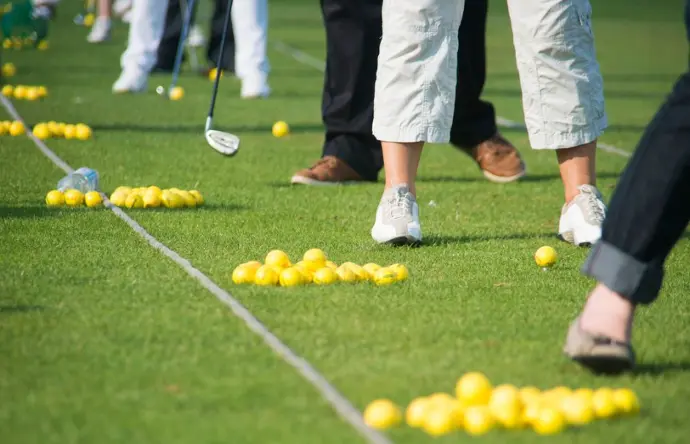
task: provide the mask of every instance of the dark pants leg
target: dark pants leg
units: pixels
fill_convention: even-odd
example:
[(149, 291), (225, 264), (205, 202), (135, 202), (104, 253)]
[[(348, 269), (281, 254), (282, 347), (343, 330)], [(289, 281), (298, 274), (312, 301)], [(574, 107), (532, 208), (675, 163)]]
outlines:
[[(375, 180), (383, 165), (383, 160), (380, 143), (372, 136), (374, 87), (381, 30), (381, 12), (382, 0), (320, 0), (326, 30), (327, 56), (322, 106), (322, 113), (326, 131), (323, 155), (333, 155), (344, 161), (367, 180)], [(467, 0), (463, 20), (459, 30), (458, 73), (455, 113), (451, 135), (451, 143), (464, 147), (472, 147), (491, 137), (496, 131), (494, 110), (492, 104), (479, 100), (485, 81), (485, 35), (488, 0)]]
[(595, 279), (635, 303), (648, 304), (655, 300), (662, 285), (664, 263), (669, 253), (687, 227), (690, 217), (690, 70), (678, 80), (672, 92), (647, 128), (616, 189), (603, 228), (601, 241), (595, 245), (583, 268), (583, 273)]
[(452, 144), (459, 147), (470, 148), (492, 137), (497, 131), (494, 108), (491, 103), (480, 100), (486, 78), (486, 25), (488, 9), (488, 0), (466, 0), (463, 18), (459, 31), (459, 40), (458, 61), (456, 95), (454, 113), (450, 139)]
[[(220, 53), (220, 47), (225, 17), (228, 6), (228, 0), (216, 0), (214, 11), (211, 21), (211, 35), (208, 43), (207, 52), (207, 58), (209, 66), (216, 67)], [(222, 69), (229, 72), (234, 72), (235, 68), (234, 64), (235, 46), (235, 42), (232, 25), (232, 20), (228, 24), (228, 30), (225, 43)]]
[[(172, 72), (183, 25), (183, 16), (180, 0), (169, 0), (164, 32), (158, 48), (156, 70)], [(208, 44), (207, 55), (210, 66), (215, 66), (217, 62), (221, 37), (224, 21), (224, 16), (227, 6), (227, 1), (215, 1), (215, 8), (211, 23), (211, 37)], [(224, 68), (228, 71), (234, 71), (234, 37), (231, 23), (226, 42), (224, 61)], [(198, 5), (200, 0), (196, 0), (192, 15), (192, 24), (194, 22)], [(187, 0), (187, 4), (192, 0)]]
[(366, 180), (376, 180), (379, 170), (384, 166), (380, 144), (372, 133), (374, 88), (382, 23), (381, 18), (382, 0), (321, 0), (322, 13), (326, 31), (327, 57), (322, 102), (322, 115), (326, 130), (323, 155), (333, 155), (344, 161)]

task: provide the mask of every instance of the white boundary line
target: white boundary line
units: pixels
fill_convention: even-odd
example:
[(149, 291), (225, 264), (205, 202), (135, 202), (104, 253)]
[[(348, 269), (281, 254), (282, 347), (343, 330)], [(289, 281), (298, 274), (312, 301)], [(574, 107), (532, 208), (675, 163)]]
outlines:
[[(360, 412), (333, 386), (313, 367), (306, 360), (299, 356), (270, 331), (247, 309), (237, 300), (203, 273), (194, 267), (191, 262), (156, 239), (121, 209), (110, 202), (105, 194), (101, 192), (103, 197), (104, 205), (142, 237), (154, 248), (177, 264), (192, 277), (224, 304), (229, 307), (236, 316), (245, 322), (248, 328), (262, 338), (269, 348), (301, 374), (331, 405), (338, 414), (361, 434), (369, 443), (378, 444), (393, 444), (386, 436), (366, 425)], [(74, 170), (48, 147), (42, 140), (37, 138), (28, 127), (25, 132), (43, 154), (66, 173), (70, 173)], [(0, 100), (7, 111), (13, 118), (26, 124), (8, 99), (0, 94)]]
[[(283, 54), (291, 57), (302, 64), (312, 67), (321, 72), (325, 72), (325, 62), (298, 49), (290, 46), (281, 41), (274, 41), (273, 45), (274, 49)], [(630, 152), (624, 150), (608, 144), (598, 142), (597, 145), (599, 149), (606, 152), (628, 158), (632, 155)], [(525, 125), (497, 115), (496, 120), (497, 125), (502, 127), (514, 129), (526, 129)]]

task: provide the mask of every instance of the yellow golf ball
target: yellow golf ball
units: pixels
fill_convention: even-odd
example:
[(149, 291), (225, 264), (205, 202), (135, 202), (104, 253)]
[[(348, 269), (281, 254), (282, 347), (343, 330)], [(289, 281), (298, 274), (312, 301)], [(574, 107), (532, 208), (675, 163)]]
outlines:
[(272, 133), (275, 137), (280, 138), (285, 136), (289, 134), (290, 130), (289, 126), (286, 122), (282, 121), (277, 121), (279, 122), (275, 122), (272, 128)]
[(128, 208), (143, 208), (144, 206), (143, 198), (140, 194), (136, 193), (132, 193), (127, 196), (127, 197), (125, 201), (125, 206)]
[(256, 285), (263, 286), (276, 286), (279, 282), (279, 275), (274, 267), (268, 265), (264, 265), (256, 270), (255, 277), (254, 281)]
[(492, 391), (492, 384), (486, 376), (478, 372), (469, 372), (462, 376), (457, 382), (455, 389), (457, 398), (464, 404), (469, 406), (474, 405), (486, 405), (491, 397)]
[(386, 429), (400, 425), (402, 418), (402, 414), (398, 406), (391, 401), (386, 399), (381, 399), (371, 402), (364, 411), (364, 420), (366, 424), (373, 428), (380, 429)]
[(24, 134), (25, 133), (25, 129), (24, 124), (20, 121), (13, 121), (10, 126), (9, 130), (9, 134), (12, 136), (19, 136)]
[(326, 254), (320, 249), (316, 248), (312, 248), (304, 253), (303, 257), (303, 261), (307, 268), (313, 271), (317, 270), (326, 266), (327, 258)]
[(11, 85), (4, 85), (1, 91), (4, 96), (9, 98), (13, 97), (14, 89), (15, 88)]
[(80, 140), (87, 140), (92, 136), (92, 132), (91, 128), (87, 125), (82, 123), (78, 123), (75, 127), (75, 137)]
[(35, 125), (32, 131), (33, 134), (38, 138), (42, 140), (48, 139), (51, 135), (51, 131), (49, 129), (48, 125), (44, 123), (40, 123)]
[(315, 271), (313, 275), (313, 280), (314, 284), (321, 285), (327, 285), (332, 284), (338, 281), (338, 274), (332, 269), (327, 267), (323, 267)]
[(64, 196), (65, 202), (67, 206), (73, 207), (77, 207), (82, 205), (84, 201), (84, 194), (78, 190), (74, 189), (70, 189), (64, 192)]
[(65, 204), (65, 199), (64, 195), (61, 191), (57, 190), (53, 190), (48, 192), (45, 199), (46, 203), (49, 207), (59, 207)]
[(14, 87), (13, 94), (14, 98), (20, 100), (24, 99), (26, 96), (28, 88), (22, 85), (18, 85)]
[(215, 82), (217, 74), (220, 73), (220, 78), (224, 77), (224, 73), (223, 70), (218, 71), (218, 69), (217, 68), (213, 68), (209, 70), (208, 77), (210, 81)]
[(180, 100), (183, 98), (184, 94), (184, 90), (183, 88), (179, 86), (174, 86), (169, 93), (169, 97), (170, 99), (175, 101)]
[(9, 62), (2, 64), (2, 75), (5, 77), (11, 77), (15, 75), (16, 73), (16, 68), (14, 64), (10, 62)]
[(102, 197), (100, 193), (96, 191), (90, 191), (85, 194), (84, 199), (86, 206), (90, 208), (94, 208), (102, 205)]
[(536, 263), (539, 267), (551, 267), (556, 263), (557, 259), (557, 254), (554, 248), (547, 246), (543, 246), (536, 251), (534, 255), (534, 259)]
[(389, 285), (397, 281), (397, 274), (393, 270), (386, 268), (381, 268), (375, 272), (373, 280), (376, 285), (380, 286)]
[(66, 124), (64, 128), (63, 134), (65, 139), (72, 139), (76, 138), (76, 129), (75, 125), (71, 124)]
[(264, 262), (266, 264), (264, 265), (275, 266), (281, 269), (288, 268), (292, 265), (291, 264), (288, 254), (281, 250), (271, 250), (267, 255)]
[(279, 280), (280, 286), (287, 287), (291, 287), (300, 285), (303, 281), (303, 276), (301, 272), (297, 268), (291, 267), (282, 270), (279, 276)]
[(236, 267), (232, 274), (232, 279), (233, 283), (238, 284), (250, 284), (254, 282), (255, 276), (257, 269), (255, 268), (244, 265), (239, 265), (241, 266)]
[(25, 99), (30, 101), (34, 101), (40, 98), (39, 92), (37, 88), (33, 87), (30, 87), (26, 89)]

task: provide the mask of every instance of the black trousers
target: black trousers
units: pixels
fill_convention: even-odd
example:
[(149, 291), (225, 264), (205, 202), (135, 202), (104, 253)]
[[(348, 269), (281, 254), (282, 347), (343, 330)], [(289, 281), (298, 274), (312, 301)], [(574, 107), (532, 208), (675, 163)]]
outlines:
[[(172, 71), (182, 29), (183, 23), (183, 15), (181, 5), (188, 5), (189, 0), (183, 4), (178, 0), (169, 0), (164, 31), (157, 53), (157, 63), (155, 69), (161, 71)], [(215, 6), (211, 21), (211, 32), (207, 47), (206, 55), (209, 66), (216, 67), (220, 51), (220, 46), (225, 16), (228, 5), (227, 0), (215, 0)], [(225, 44), (222, 70), (230, 72), (234, 71), (234, 60), (235, 46), (233, 30), (230, 22)], [(192, 16), (192, 23), (194, 23), (199, 0), (195, 0)]]
[[(322, 103), (322, 116), (326, 129), (323, 155), (333, 155), (343, 160), (367, 180), (376, 180), (383, 165), (381, 146), (372, 134), (374, 89), (382, 24), (381, 19), (382, 0), (320, 0), (326, 32), (327, 54)], [(487, 140), (497, 131), (493, 105), (480, 100), (486, 76), (485, 37), (488, 0), (467, 0), (462, 23), (459, 30), (458, 71), (454, 119), (451, 134), (451, 141), (455, 146), (468, 148)]]
[[(603, 228), (602, 239), (592, 250), (583, 268), (583, 273), (593, 278), (637, 304), (648, 304), (655, 300), (661, 287), (664, 273), (664, 262), (690, 222), (690, 65), (689, 70), (678, 79), (671, 93), (646, 129), (615, 190)], [(686, 0), (686, 24), (690, 42), (690, 0)]]

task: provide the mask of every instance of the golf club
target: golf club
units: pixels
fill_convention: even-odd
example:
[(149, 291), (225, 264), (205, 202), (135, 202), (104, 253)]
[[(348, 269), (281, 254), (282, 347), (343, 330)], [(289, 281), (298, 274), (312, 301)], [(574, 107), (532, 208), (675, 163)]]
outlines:
[[(189, 0), (186, 10), (186, 15), (183, 15), (183, 23), (182, 30), (179, 41), (173, 69), (172, 78), (170, 86), (167, 92), (168, 96), (176, 85), (179, 78), (181, 63), (187, 37), (191, 23), (192, 11), (194, 6), (195, 0)], [(180, 8), (183, 8), (182, 3)]]
[(226, 13), (219, 51), (218, 61), (216, 65), (216, 75), (214, 82), (209, 112), (206, 120), (205, 131), (205, 136), (207, 141), (210, 146), (220, 153), (227, 156), (232, 156), (236, 154), (239, 148), (240, 139), (233, 134), (212, 129), (213, 114), (222, 71), (224, 52), (224, 48), (230, 20), (232, 5), (232, 0), (228, 0), (228, 7)]
[[(197, 57), (196, 47), (192, 47), (190, 44), (191, 35), (193, 35), (194, 28), (191, 23), (192, 23), (192, 16), (190, 15), (189, 17), (183, 16), (183, 20), (189, 20), (190, 22), (188, 34), (185, 43), (184, 41), (188, 56), (190, 57), (190, 63), (193, 71), (197, 72), (199, 68), (198, 55)], [(188, 5), (186, 0), (180, 0), (180, 7), (182, 14), (187, 10)]]

